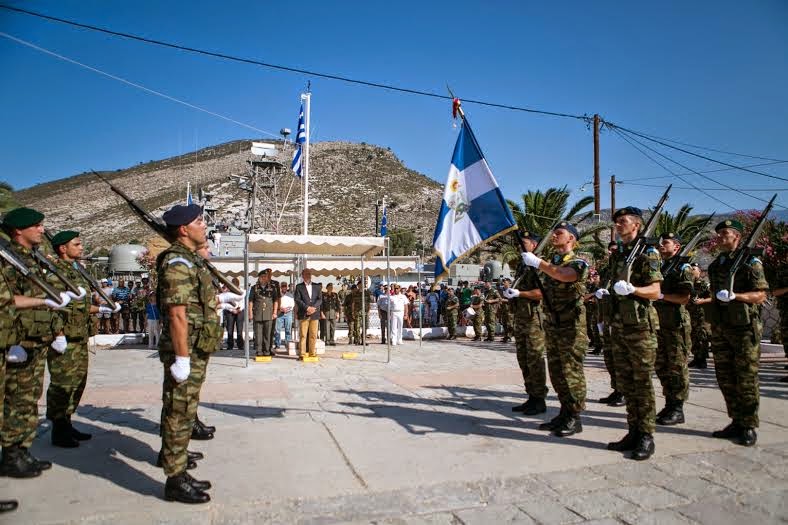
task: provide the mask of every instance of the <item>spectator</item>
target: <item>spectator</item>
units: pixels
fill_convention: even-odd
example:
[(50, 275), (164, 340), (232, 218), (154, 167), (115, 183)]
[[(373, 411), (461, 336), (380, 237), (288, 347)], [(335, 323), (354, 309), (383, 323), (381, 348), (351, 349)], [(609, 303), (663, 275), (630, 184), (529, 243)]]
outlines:
[(156, 293), (151, 291), (147, 296), (146, 309), (148, 340), (148, 349), (157, 349), (161, 332), (160, 313), (156, 301)]
[[(227, 333), (227, 349), (232, 350), (236, 347), (241, 350), (243, 343), (243, 339), (242, 335), (244, 318), (243, 315), (243, 298), (242, 300), (229, 303), (233, 308), (224, 310), (224, 322)], [(233, 277), (232, 282), (236, 287), (240, 288), (240, 282), (237, 277)]]
[(427, 303), (429, 306), (429, 319), (428, 321), (429, 325), (433, 327), (438, 326), (439, 320), (439, 310), (440, 298), (437, 290), (434, 285), (427, 296)]
[(390, 299), (389, 289), (388, 285), (383, 285), (383, 293), (378, 297), (377, 302), (378, 312), (380, 320), (381, 330), (381, 344), (386, 344), (386, 337), (389, 323), (388, 318), (389, 299)]
[(390, 332), (391, 345), (395, 345), (402, 344), (403, 326), (403, 320), (407, 305), (409, 301), (406, 295), (404, 294), (399, 285), (394, 284), (394, 293), (389, 299), (388, 311), (391, 318), (391, 334)]
[(275, 333), (275, 349), (279, 349), (282, 343), (281, 338), (281, 331), (284, 330), (285, 334), (285, 346), (289, 349), (291, 339), (293, 320), (293, 310), (295, 303), (292, 293), (288, 289), (288, 283), (281, 283), (280, 288), (281, 294), (278, 314), (277, 317)]
[[(130, 321), (130, 307), (131, 291), (125, 285), (124, 281), (120, 280), (117, 287), (112, 290), (111, 298), (117, 303), (121, 305), (120, 318), (122, 320), (122, 324), (119, 332), (123, 334), (131, 332)], [(115, 321), (115, 326), (113, 330), (116, 334), (118, 329), (117, 320), (117, 314), (113, 314), (113, 318)]]

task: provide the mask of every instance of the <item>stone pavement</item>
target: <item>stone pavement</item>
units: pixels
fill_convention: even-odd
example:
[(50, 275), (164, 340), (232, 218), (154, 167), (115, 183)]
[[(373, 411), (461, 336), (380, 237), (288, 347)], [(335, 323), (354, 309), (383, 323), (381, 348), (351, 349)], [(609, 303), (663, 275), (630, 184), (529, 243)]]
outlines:
[[(54, 449), (49, 443), (50, 424), (42, 419), (33, 454), (54, 461), (53, 469), (32, 480), (0, 479), (0, 496), (19, 498), (20, 510), (0, 516), (2, 524), (73, 523), (325, 523), (380, 524), (617, 523), (783, 523), (788, 521), (788, 384), (776, 382), (786, 374), (782, 352), (766, 344), (761, 371), (761, 425), (757, 447), (746, 448), (709, 436), (728, 422), (712, 368), (694, 372), (685, 425), (657, 429), (657, 454), (648, 462), (634, 462), (604, 446), (626, 433), (625, 408), (612, 408), (592, 401), (609, 393), (607, 374), (600, 356), (587, 356), (588, 400), (583, 434), (561, 439), (536, 429), (543, 419), (512, 414), (510, 407), (523, 401), (522, 384), (512, 344), (459, 342), (410, 342), (392, 349), (392, 363), (385, 364), (385, 345), (374, 344), (357, 360), (342, 360), (338, 352), (359, 347), (336, 346), (317, 364), (302, 363), (286, 357), (244, 368), (240, 352), (220, 352), (212, 359), (200, 406), (201, 419), (219, 427), (214, 441), (192, 442), (191, 449), (206, 453), (193, 475), (213, 482), (212, 503), (193, 507), (162, 500), (164, 474), (154, 464), (160, 443), (158, 435), (161, 369), (156, 353), (139, 347), (104, 349), (91, 356), (91, 372), (84, 402), (73, 422), (81, 429), (94, 433), (93, 439), (74, 450)], [(547, 419), (558, 411), (557, 401), (551, 390)]]

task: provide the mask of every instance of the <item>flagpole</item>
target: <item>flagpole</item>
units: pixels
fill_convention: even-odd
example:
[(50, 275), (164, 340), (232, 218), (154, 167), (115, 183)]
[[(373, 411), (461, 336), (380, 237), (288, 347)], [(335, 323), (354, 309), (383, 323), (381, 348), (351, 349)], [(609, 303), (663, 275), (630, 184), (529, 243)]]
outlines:
[(310, 134), (311, 93), (309, 91), (301, 97), (304, 102), (305, 122), (305, 138), (302, 163), (303, 162), (304, 199), (303, 230), (303, 234), (305, 237), (308, 233), (308, 224), (309, 206), (308, 202), (309, 194), (309, 156)]

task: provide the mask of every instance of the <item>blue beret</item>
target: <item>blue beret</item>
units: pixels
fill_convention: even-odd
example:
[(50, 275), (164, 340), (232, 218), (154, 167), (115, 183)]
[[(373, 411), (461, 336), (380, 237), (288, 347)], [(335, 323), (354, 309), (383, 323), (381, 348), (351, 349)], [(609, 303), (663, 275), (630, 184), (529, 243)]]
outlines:
[(618, 209), (613, 215), (612, 219), (614, 221), (619, 217), (626, 215), (634, 215), (643, 218), (643, 213), (641, 209), (636, 207), (629, 206), (624, 208)]
[(567, 221), (560, 221), (553, 229), (554, 231), (559, 229), (563, 229), (567, 231), (573, 235), (578, 240), (580, 236), (576, 227)]
[(167, 226), (178, 226), (187, 225), (193, 221), (202, 214), (202, 208), (196, 204), (191, 204), (189, 205), (176, 205), (164, 213), (162, 218)]
[(19, 207), (8, 212), (3, 219), (3, 224), (8, 227), (22, 229), (39, 224), (44, 220), (44, 215), (36, 210), (24, 207)]
[(542, 236), (540, 236), (535, 233), (527, 231), (524, 231), (521, 236), (524, 239), (529, 239), (537, 243), (537, 244), (541, 242), (542, 240)]
[(79, 232), (66, 230), (59, 232), (52, 238), (51, 243), (53, 247), (61, 246), (67, 243), (73, 239), (79, 236)]
[(665, 232), (660, 235), (660, 240), (669, 240), (667, 239), (673, 240), (681, 244), (682, 242), (681, 237), (676, 234), (673, 232)]

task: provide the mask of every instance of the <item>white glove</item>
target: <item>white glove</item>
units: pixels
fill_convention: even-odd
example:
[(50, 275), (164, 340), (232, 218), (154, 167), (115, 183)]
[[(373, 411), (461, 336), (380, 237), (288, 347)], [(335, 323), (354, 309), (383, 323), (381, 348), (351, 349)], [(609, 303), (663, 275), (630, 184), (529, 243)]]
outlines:
[(599, 288), (594, 294), (597, 299), (601, 300), (606, 296), (610, 295), (610, 293), (608, 289), (604, 288)]
[(57, 336), (50, 346), (57, 352), (61, 354), (65, 353), (67, 346), (67, 340), (65, 336), (61, 335), (62, 336)]
[(69, 291), (65, 292), (71, 299), (78, 300), (84, 298), (87, 292), (86, 291), (83, 287), (79, 286), (78, 289), (80, 293), (79, 295), (73, 293), (73, 292)]
[(70, 296), (63, 292), (61, 292), (60, 295), (61, 299), (61, 303), (57, 303), (48, 298), (44, 300), (45, 305), (52, 309), (56, 309), (63, 308), (69, 304), (71, 300)]
[(734, 300), (736, 298), (736, 294), (730, 291), (726, 290), (721, 290), (716, 293), (716, 297), (719, 301), (727, 303)]
[(230, 292), (225, 292), (217, 295), (219, 302), (223, 303), (227, 303), (237, 301), (241, 301), (244, 299), (244, 295), (241, 295)]
[(122, 309), (122, 305), (119, 303), (115, 303), (115, 306), (114, 311), (113, 309), (111, 313), (117, 313)]
[(604, 333), (605, 323), (603, 322), (601, 322), (596, 324), (598, 332), (600, 333)]
[(102, 305), (99, 308), (98, 313), (101, 314), (110, 314), (116, 311), (108, 306)]
[(538, 268), (543, 261), (542, 259), (530, 252), (522, 252), (521, 256), (523, 261), (525, 265), (535, 268)]
[(511, 288), (507, 288), (503, 290), (503, 294), (505, 298), (509, 299), (513, 299), (519, 297), (519, 291), (515, 289)]
[(619, 295), (625, 296), (629, 295), (633, 293), (635, 289), (634, 285), (624, 280), (620, 280), (614, 284), (614, 291)]
[(178, 383), (185, 381), (190, 375), (190, 357), (186, 356), (176, 356), (175, 361), (170, 368), (173, 379)]
[(13, 345), (8, 349), (6, 357), (6, 361), (10, 363), (21, 363), (27, 361), (28, 355), (24, 348), (18, 345)]

